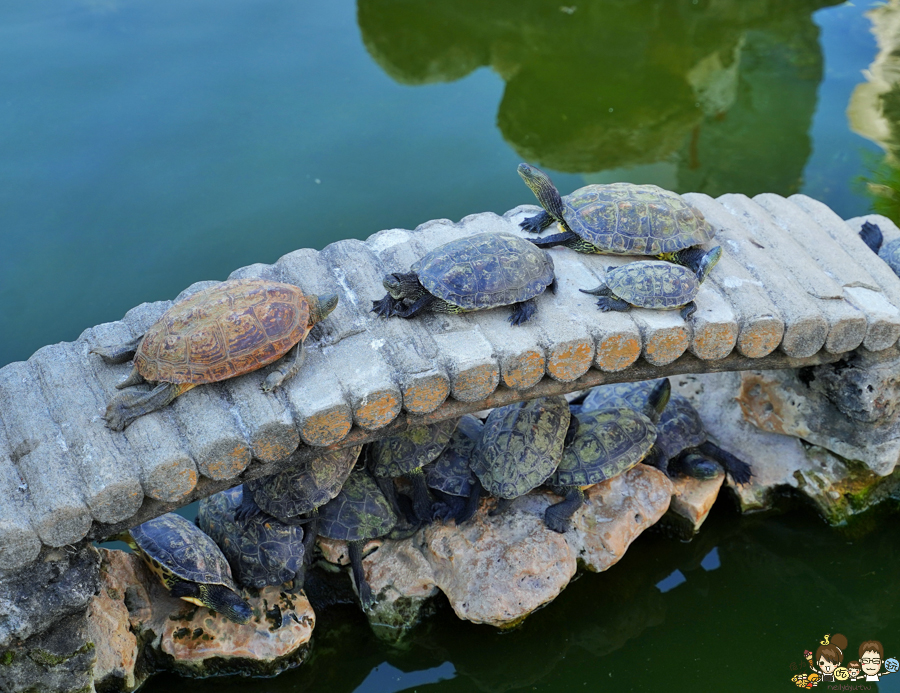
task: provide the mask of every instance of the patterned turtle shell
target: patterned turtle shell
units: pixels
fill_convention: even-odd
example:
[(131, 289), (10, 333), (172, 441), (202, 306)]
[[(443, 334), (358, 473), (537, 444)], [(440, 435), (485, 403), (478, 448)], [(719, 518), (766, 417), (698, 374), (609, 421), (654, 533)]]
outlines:
[(657, 437), (656, 427), (646, 416), (630, 409), (589, 411), (577, 414), (579, 425), (578, 434), (566, 448), (559, 466), (547, 482), (553, 486), (589, 486), (617, 476), (632, 468), (647, 456)]
[(398, 521), (389, 503), (370, 474), (363, 470), (359, 470), (349, 477), (338, 495), (320, 509), (318, 529), (319, 534), (327, 538), (350, 541), (354, 541), (377, 538), (390, 532)]
[(684, 396), (676, 393), (672, 395), (657, 424), (659, 435), (659, 446), (662, 450), (667, 460), (672, 460), (680, 453), (686, 449), (698, 446), (707, 441), (708, 436), (699, 414), (689, 400)]
[(491, 308), (526, 301), (542, 293), (554, 280), (554, 268), (551, 255), (528, 241), (509, 233), (483, 233), (457, 239), (435, 249), (413, 264), (411, 269), (428, 292), (467, 311)]
[(239, 486), (202, 499), (199, 504), (198, 521), (200, 528), (216, 542), (231, 565), (235, 577), (242, 586), (260, 588), (270, 585), (281, 585), (294, 579), (304, 564), (304, 532), (302, 526), (285, 524), (260, 515), (255, 516), (244, 522), (235, 521), (234, 511), (241, 505), (243, 488)]
[(371, 470), (376, 477), (391, 478), (407, 474), (435, 460), (446, 448), (458, 424), (457, 418), (430, 425), (410, 427), (402, 433), (379, 440), (372, 447)]
[(358, 459), (362, 445), (329, 452), (311, 460), (299, 460), (294, 464), (288, 462), (289, 470), (280, 473), (247, 481), (244, 485), (244, 492), (249, 493), (258, 506), (266, 513), (284, 522), (288, 522), (299, 515), (310, 512), (334, 498), (340, 490)]
[(634, 306), (655, 309), (675, 309), (688, 303), (697, 295), (700, 285), (695, 273), (686, 267), (662, 261), (641, 261), (628, 264), (609, 271), (606, 276), (606, 284), (615, 296)]
[(687, 203), (680, 195), (654, 185), (638, 185), (627, 183), (616, 183), (607, 185), (587, 185), (562, 198), (564, 206), (563, 217), (572, 231), (607, 254), (657, 255), (673, 252), (709, 241), (714, 235), (714, 230), (701, 212)]
[(642, 413), (646, 407), (651, 393), (660, 381), (655, 379), (646, 381), (628, 382), (602, 385), (592, 388), (582, 403), (580, 411), (591, 411), (599, 409), (611, 409), (628, 408)]
[(279, 359), (307, 335), (309, 329), (310, 307), (308, 299), (297, 286), (260, 279), (242, 279), (226, 281), (195, 294), (171, 307), (145, 334), (135, 355), (135, 366), (146, 381), (201, 384), (219, 381), (256, 370)]
[(475, 480), (470, 464), (480, 439), (484, 424), (474, 415), (465, 415), (460, 419), (456, 430), (446, 448), (435, 461), (424, 469), (427, 486), (454, 496), (468, 497)]
[(512, 499), (527, 493), (541, 484), (554, 472), (561, 459), (570, 416), (569, 405), (563, 397), (553, 396), (514, 404), (494, 409), (487, 418), (477, 452), (471, 463), (472, 469), (488, 493), (499, 498)]
[(178, 514), (167, 513), (131, 529), (131, 537), (153, 570), (160, 576), (168, 588), (174, 583), (173, 576), (182, 580), (202, 584), (223, 585), (237, 592), (229, 564), (222, 552), (213, 540), (196, 526)]

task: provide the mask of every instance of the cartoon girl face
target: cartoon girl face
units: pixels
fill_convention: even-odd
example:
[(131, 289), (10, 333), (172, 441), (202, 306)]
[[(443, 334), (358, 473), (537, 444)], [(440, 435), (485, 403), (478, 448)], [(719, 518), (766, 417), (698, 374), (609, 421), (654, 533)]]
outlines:
[(823, 655), (819, 659), (817, 663), (819, 668), (822, 673), (827, 674), (831, 674), (837, 666), (839, 664), (832, 662), (828, 661)]

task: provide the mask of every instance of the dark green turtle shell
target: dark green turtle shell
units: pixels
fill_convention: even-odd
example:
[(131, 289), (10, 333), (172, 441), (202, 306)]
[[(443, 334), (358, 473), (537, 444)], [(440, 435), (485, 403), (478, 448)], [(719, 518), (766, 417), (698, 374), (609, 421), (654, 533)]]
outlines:
[(164, 574), (168, 573), (182, 580), (201, 584), (222, 585), (237, 591), (228, 561), (214, 541), (196, 526), (178, 514), (167, 513), (131, 529), (130, 534), (135, 543), (146, 556), (159, 565)]
[(639, 261), (622, 266), (608, 272), (606, 276), (606, 284), (615, 296), (634, 306), (655, 309), (673, 309), (684, 305), (692, 300), (699, 290), (700, 284), (695, 273), (686, 267), (663, 261)]
[(878, 256), (887, 263), (894, 273), (900, 276), (900, 239), (896, 239), (883, 245), (878, 252)]
[(591, 411), (599, 409), (610, 409), (629, 408), (635, 411), (643, 412), (647, 405), (649, 396), (660, 380), (646, 380), (648, 381), (628, 382), (603, 385), (592, 388), (582, 403), (580, 411)]
[(708, 241), (714, 236), (714, 230), (701, 212), (675, 193), (653, 185), (638, 185), (627, 183), (616, 183), (607, 185), (589, 185), (563, 197), (564, 208), (563, 217), (572, 231), (604, 252), (614, 254), (655, 255), (673, 252)]
[(552, 486), (589, 486), (614, 477), (633, 467), (646, 457), (657, 438), (657, 429), (645, 415), (628, 408), (619, 408), (582, 412), (577, 415), (580, 424), (576, 437), (565, 449), (560, 464), (547, 483)]
[(447, 446), (458, 424), (458, 420), (454, 419), (430, 425), (410, 427), (402, 433), (375, 442), (372, 447), (371, 470), (376, 477), (391, 478), (407, 474), (435, 460)]
[(377, 538), (390, 532), (397, 520), (389, 503), (370, 474), (364, 470), (358, 470), (349, 477), (338, 495), (319, 509), (318, 531), (320, 535), (333, 539), (353, 541)]
[(312, 460), (299, 460), (289, 470), (276, 474), (247, 481), (243, 487), (263, 511), (285, 523), (296, 517), (312, 511), (335, 497), (349, 475), (359, 456), (362, 446), (354, 447), (333, 451)]
[(476, 480), (470, 466), (470, 462), (475, 453), (483, 428), (483, 423), (474, 415), (466, 415), (459, 419), (459, 424), (447, 447), (433, 463), (424, 468), (426, 483), (430, 487), (450, 495), (468, 497)]
[(305, 550), (303, 542), (304, 532), (302, 526), (286, 524), (262, 515), (257, 515), (244, 522), (235, 521), (234, 512), (241, 505), (243, 488), (239, 486), (202, 499), (199, 504), (198, 523), (201, 529), (212, 538), (221, 549), (230, 564), (236, 579), (243, 586), (261, 588), (270, 585), (281, 585), (292, 580), (303, 567)]
[(471, 467), (487, 492), (498, 498), (511, 499), (527, 493), (541, 484), (553, 473), (561, 459), (570, 416), (568, 403), (563, 397), (553, 396), (518, 403), (495, 409), (488, 416), (476, 454), (472, 459)]
[(682, 395), (676, 393), (672, 395), (657, 424), (659, 435), (659, 447), (663, 452), (667, 460), (672, 460), (680, 453), (686, 449), (698, 446), (707, 441), (708, 436), (699, 414), (688, 399)]
[(554, 269), (551, 255), (528, 241), (509, 233), (483, 233), (457, 239), (435, 249), (413, 264), (411, 269), (428, 292), (467, 311), (491, 308), (526, 301), (542, 293), (554, 281)]

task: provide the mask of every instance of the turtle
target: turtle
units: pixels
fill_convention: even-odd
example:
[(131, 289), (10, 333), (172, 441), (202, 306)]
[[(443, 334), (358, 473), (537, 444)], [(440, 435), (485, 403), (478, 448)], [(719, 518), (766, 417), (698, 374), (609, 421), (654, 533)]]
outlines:
[(448, 445), (458, 423), (456, 418), (428, 425), (412, 426), (401, 433), (381, 439), (370, 445), (367, 463), (382, 492), (398, 516), (404, 516), (397, 502), (393, 479), (399, 477), (406, 477), (412, 484), (412, 509), (415, 521), (420, 523), (431, 522), (433, 500), (426, 485), (422, 467), (436, 459)]
[(372, 312), (385, 317), (395, 316), (411, 318), (426, 310), (439, 313), (456, 314), (510, 305), (514, 308), (509, 320), (514, 326), (528, 321), (536, 311), (535, 298), (548, 288), (554, 292), (556, 285), (553, 261), (549, 254), (524, 239), (509, 233), (481, 233), (453, 240), (431, 251), (412, 265), (409, 272), (388, 274), (382, 282), (388, 293), (379, 301), (373, 301)]
[(459, 419), (457, 427), (446, 448), (435, 461), (424, 468), (426, 484), (438, 498), (433, 507), (433, 517), (445, 520), (454, 519), (457, 524), (461, 524), (470, 518), (477, 509), (478, 496), (471, 494), (477, 479), (470, 468), (470, 462), (479, 442), (484, 425), (480, 419), (472, 415), (465, 415)]
[(349, 545), (349, 557), (362, 608), (367, 611), (375, 601), (362, 567), (362, 550), (366, 541), (386, 535), (393, 529), (397, 521), (397, 517), (375, 480), (367, 470), (359, 469), (350, 475), (343, 487), (336, 497), (320, 508), (319, 534), (327, 538), (347, 541)]
[(272, 391), (298, 372), (303, 362), (303, 341), (312, 327), (327, 316), (337, 306), (337, 294), (307, 295), (294, 285), (260, 279), (236, 279), (225, 281), (198, 292), (172, 306), (141, 336), (120, 345), (91, 349), (108, 363), (115, 364), (134, 358), (133, 369), (127, 378), (115, 387), (120, 389), (148, 382), (155, 386), (149, 391), (133, 390), (121, 393), (109, 401), (104, 418), (111, 429), (121, 431), (138, 417), (165, 406), (179, 396), (197, 385), (215, 382), (254, 371), (279, 359), (294, 347), (295, 355), (292, 361), (271, 372), (262, 384), (263, 391)]
[(608, 267), (605, 282), (590, 290), (580, 290), (584, 293), (598, 296), (597, 305), (601, 311), (627, 311), (634, 307), (664, 310), (679, 310), (683, 319), (688, 320), (696, 310), (694, 300), (701, 285), (721, 256), (721, 246), (716, 246), (701, 257), (697, 272), (686, 267), (662, 261), (642, 261), (630, 263), (620, 267)]
[[(565, 496), (564, 500), (548, 507), (545, 512), (544, 523), (550, 529), (559, 533), (566, 533), (572, 515), (584, 502), (583, 489), (628, 471), (647, 457), (657, 439), (657, 429), (652, 420), (636, 409), (621, 407), (612, 409), (584, 410), (572, 415), (578, 419), (577, 433), (565, 449), (559, 465), (546, 482), (556, 493)], [(662, 381), (650, 393), (646, 406), (658, 415), (668, 403), (670, 392), (667, 379)]]
[(234, 582), (228, 561), (214, 541), (200, 529), (177, 513), (166, 513), (131, 529), (125, 539), (159, 578), (173, 596), (198, 605), (205, 606), (221, 614), (229, 620), (242, 624), (249, 622), (253, 613), (250, 605), (240, 594)]
[(512, 404), (492, 410), (486, 419), (481, 438), (471, 462), (471, 468), (479, 482), (473, 490), (472, 494), (481, 495), (482, 488), (500, 501), (491, 515), (503, 513), (513, 500), (539, 486), (553, 473), (561, 459), (570, 423), (569, 405), (561, 396), (550, 396)]
[(862, 226), (859, 235), (869, 248), (885, 261), (894, 273), (900, 276), (900, 237), (885, 244), (883, 234), (879, 226), (871, 222), (865, 222)]
[(294, 593), (302, 589), (307, 561), (304, 528), (296, 524), (285, 524), (263, 513), (242, 521), (235, 518), (246, 490), (245, 486), (238, 486), (209, 496), (200, 501), (197, 521), (200, 529), (213, 539), (220, 548), (230, 564), (235, 578), (240, 585), (259, 589), (269, 585), (279, 586), (291, 582), (287, 591)]
[(543, 207), (543, 211), (520, 222), (520, 226), (527, 231), (537, 234), (556, 220), (562, 232), (533, 241), (540, 249), (560, 245), (585, 253), (648, 255), (685, 265), (695, 269), (703, 253), (697, 246), (712, 239), (715, 232), (701, 211), (688, 204), (680, 195), (654, 185), (640, 185), (625, 183), (585, 186), (562, 198), (546, 173), (526, 163), (518, 165), (518, 172)]

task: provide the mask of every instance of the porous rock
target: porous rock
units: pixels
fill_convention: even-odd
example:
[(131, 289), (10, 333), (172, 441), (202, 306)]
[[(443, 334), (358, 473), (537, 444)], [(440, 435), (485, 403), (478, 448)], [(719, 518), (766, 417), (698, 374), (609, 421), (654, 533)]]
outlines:
[(724, 473), (720, 473), (711, 479), (697, 479), (686, 476), (678, 477), (672, 481), (674, 489), (667, 517), (677, 529), (682, 531), (685, 538), (689, 538), (698, 532), (717, 499), (725, 478)]

